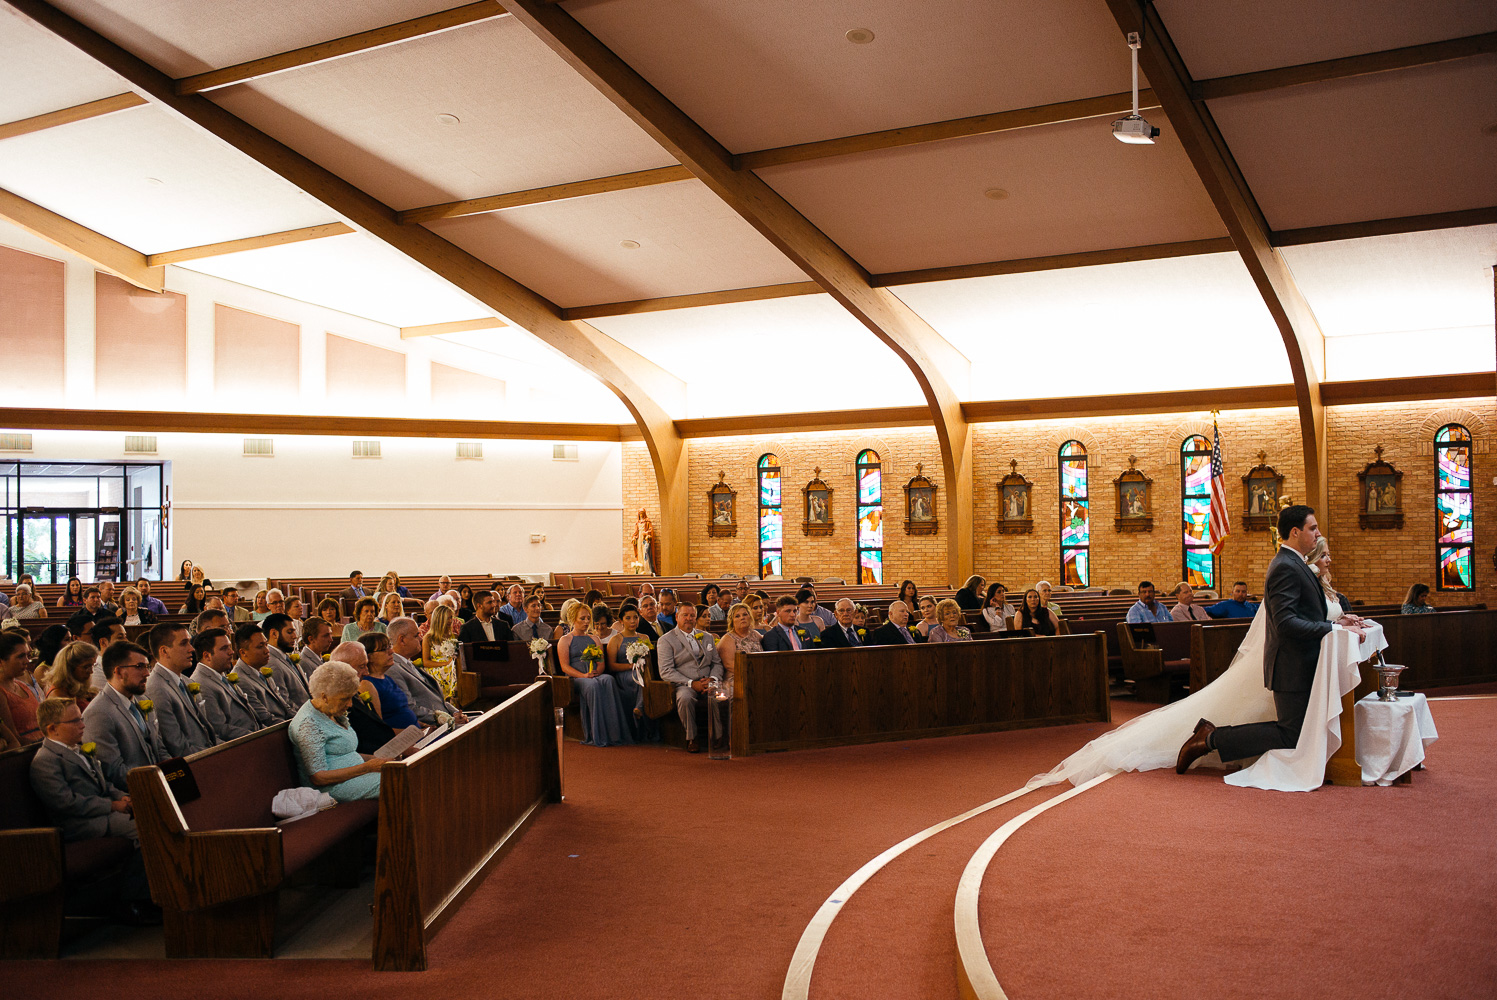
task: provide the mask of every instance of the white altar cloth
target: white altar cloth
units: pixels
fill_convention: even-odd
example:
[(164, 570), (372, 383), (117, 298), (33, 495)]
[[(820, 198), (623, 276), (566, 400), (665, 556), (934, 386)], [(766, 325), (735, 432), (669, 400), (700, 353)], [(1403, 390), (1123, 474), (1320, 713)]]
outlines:
[(1389, 702), (1380, 701), (1375, 691), (1355, 704), (1356, 758), (1362, 772), (1363, 783), (1386, 786), (1425, 760), (1425, 749), (1439, 737), (1425, 695), (1418, 693)]

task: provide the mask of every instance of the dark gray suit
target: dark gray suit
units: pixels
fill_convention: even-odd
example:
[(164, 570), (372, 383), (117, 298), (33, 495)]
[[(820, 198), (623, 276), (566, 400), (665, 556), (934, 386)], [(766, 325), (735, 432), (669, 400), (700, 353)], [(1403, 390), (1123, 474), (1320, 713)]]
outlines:
[(155, 705), (154, 714), (162, 741), (172, 756), (186, 756), (214, 746), (218, 742), (205, 711), (182, 687), (186, 680), (180, 681), (175, 673), (159, 663), (154, 665), (147, 681), (146, 693)]
[(133, 701), (107, 685), (90, 703), (83, 713), (85, 740), (98, 743), (97, 758), (102, 762), (121, 761), (126, 772), (137, 767), (153, 765), (171, 756), (157, 731), (153, 712), (141, 716), (146, 725), (143, 733), (132, 707)]
[(192, 675), (192, 680), (201, 686), (201, 702), (216, 735), (222, 741), (229, 741), (257, 731), (262, 727), (253, 706), (241, 690), (227, 681), (225, 677), (204, 663), (199, 663)]
[(1256, 756), (1271, 750), (1293, 748), (1297, 743), (1308, 706), (1322, 639), (1334, 626), (1326, 619), (1327, 603), (1319, 578), (1309, 569), (1302, 556), (1291, 548), (1283, 545), (1269, 566), (1264, 591), (1266, 630), (1264, 653), (1264, 684), (1273, 691), (1278, 721), (1217, 728), (1212, 735), (1212, 742), (1224, 762)]
[(110, 803), (126, 797), (126, 772), (118, 759), (105, 762), (96, 757), (91, 760), (80, 752), (46, 738), (32, 759), (30, 770), (31, 785), (52, 819), (61, 829), (64, 841), (71, 842), (107, 836), (119, 836), (137, 839), (135, 823), (128, 814), (113, 811)]

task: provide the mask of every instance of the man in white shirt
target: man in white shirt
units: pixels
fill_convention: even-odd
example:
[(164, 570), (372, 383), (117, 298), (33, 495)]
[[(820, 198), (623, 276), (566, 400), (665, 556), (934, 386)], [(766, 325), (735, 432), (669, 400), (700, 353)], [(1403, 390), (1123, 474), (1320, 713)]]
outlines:
[(459, 642), (468, 643), (490, 641), (510, 641), (514, 638), (511, 623), (507, 616), (500, 617), (496, 616), (497, 596), (493, 591), (486, 591), (475, 595), (475, 617), (464, 623), (459, 632)]

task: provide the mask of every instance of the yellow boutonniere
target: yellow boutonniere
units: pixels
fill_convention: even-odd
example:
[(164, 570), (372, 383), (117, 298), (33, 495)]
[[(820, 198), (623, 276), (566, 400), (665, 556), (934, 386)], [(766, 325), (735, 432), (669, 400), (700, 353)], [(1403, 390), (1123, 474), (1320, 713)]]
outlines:
[(290, 661), (295, 664), (299, 664), (301, 659), (301, 654), (298, 652), (294, 652), (290, 654)]
[(91, 758), (95, 753), (98, 745), (94, 742), (88, 742), (81, 744), (80, 751)]
[(422, 668), (424, 665), (422, 657), (418, 656), (412, 662), (415, 667)]
[(143, 714), (149, 714), (153, 709), (153, 702), (149, 699), (142, 698), (135, 703), (139, 711)]
[(229, 683), (237, 685), (239, 681), (239, 676), (237, 672), (231, 671), (225, 675), (225, 678)]
[(368, 692), (360, 691), (357, 696), (365, 705), (372, 705), (372, 695)]
[(187, 690), (190, 695), (196, 695), (200, 693), (201, 689), (201, 684), (194, 682), (187, 683)]
[(860, 638), (866, 636), (866, 628), (857, 628), (856, 633)]
[(698, 630), (693, 632), (693, 638), (699, 641), (705, 638), (705, 632)]
[(259, 673), (264, 677), (270, 677), (274, 674), (273, 668), (267, 665), (259, 668)]

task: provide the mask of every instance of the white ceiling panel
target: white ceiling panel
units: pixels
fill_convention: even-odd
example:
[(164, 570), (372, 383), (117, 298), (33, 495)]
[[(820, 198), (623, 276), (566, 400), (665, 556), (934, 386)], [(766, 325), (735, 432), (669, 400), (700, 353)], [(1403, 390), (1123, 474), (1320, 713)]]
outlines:
[[(525, 29), (508, 17), (211, 93), (219, 104), (399, 210), (674, 164), (674, 160), (640, 129)], [(456, 117), (456, 124), (438, 121), (441, 115)]]
[(429, 228), (560, 305), (573, 306), (807, 280), (802, 272), (700, 182), (692, 180), (436, 222)]
[(141, 252), (156, 253), (336, 221), (336, 215), (307, 194), (237, 152), (155, 107), (142, 107), (0, 142), (0, 186)]
[(973, 383), (969, 399), (1043, 398), (1287, 383), (1291, 377), (1283, 342), (1242, 262), (1234, 253), (1199, 256), (901, 286), (893, 291), (973, 362)]
[(1488, 0), (1433, 0), (1415, 4), (1403, 0), (1261, 0), (1155, 0), (1168, 31), (1192, 75), (1197, 80), (1334, 59), (1445, 40), (1497, 30), (1497, 5)]
[(1211, 101), (1210, 110), (1272, 229), (1294, 228), (1417, 215), (1497, 205), (1497, 135), (1483, 131), (1497, 120), (1497, 55)]
[(75, 48), (9, 7), (0, 5), (0, 122), (6, 123), (74, 106), (125, 92), (130, 89), (120, 79)]
[[(1385, 236), (1285, 248), (1281, 251), (1328, 338), (1414, 331), (1485, 327), (1487, 338), (1486, 368), (1491, 368), (1494, 318), (1493, 265), (1497, 263), (1497, 225)], [(1455, 365), (1441, 370), (1451, 372), (1483, 370), (1483, 366)]]
[[(1048, 0), (1041, 4), (1011, 0), (929, 0), (914, 4), (897, 0), (762, 0), (756, 3), (726, 3), (719, 0), (572, 0), (565, 9), (724, 145), (737, 152), (1109, 94), (1129, 89), (1129, 54), (1115, 22), (1099, 0)], [(873, 41), (854, 45), (845, 34), (856, 27), (873, 31)]]
[(358, 233), (324, 239), (267, 248), (190, 262), (178, 266), (395, 326), (413, 326), (478, 318), (494, 314), (445, 281), (374, 238)]
[(687, 382), (688, 414), (692, 418), (923, 404), (924, 397), (906, 365), (829, 296), (817, 295), (596, 319), (589, 322)]
[[(1112, 139), (1107, 121), (1094, 120), (766, 168), (760, 174), (804, 214), (862, 264), (876, 273), (1225, 236), (1221, 221), (1163, 115), (1149, 115), (1166, 133), (1156, 145), (1127, 145)], [(999, 201), (985, 195), (990, 188), (1008, 193)]]
[(303, 0), (239, 0), (233, 3), (204, 3), (199, 0), (55, 0), (53, 4), (171, 76), (181, 77), (237, 64), (391, 24), (460, 5), (459, 0), (362, 0), (358, 2), (308, 3)]

